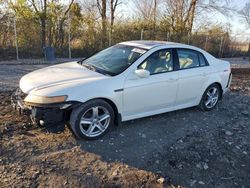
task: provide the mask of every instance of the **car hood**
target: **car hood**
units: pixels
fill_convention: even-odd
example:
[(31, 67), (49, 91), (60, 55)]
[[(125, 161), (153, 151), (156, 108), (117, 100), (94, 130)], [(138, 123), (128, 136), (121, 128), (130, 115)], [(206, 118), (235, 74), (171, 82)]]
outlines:
[(24, 93), (29, 93), (33, 90), (38, 90), (55, 86), (66, 84), (73, 83), (77, 81), (81, 81), (81, 83), (87, 83), (96, 80), (102, 79), (106, 77), (108, 76), (106, 76), (101, 74), (90, 70), (80, 65), (76, 62), (71, 62), (69, 63), (65, 63), (48, 67), (31, 72), (22, 77), (19, 84), (21, 89)]

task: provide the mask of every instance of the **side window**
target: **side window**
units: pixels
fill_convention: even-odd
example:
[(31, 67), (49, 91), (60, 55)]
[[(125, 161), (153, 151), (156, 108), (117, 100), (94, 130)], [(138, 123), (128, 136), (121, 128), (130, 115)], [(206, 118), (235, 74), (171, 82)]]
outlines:
[(155, 52), (148, 57), (143, 63), (138, 66), (138, 69), (144, 69), (149, 71), (151, 75), (153, 74), (162, 73), (170, 71), (174, 70), (173, 69), (173, 59), (171, 49), (164, 49), (166, 50), (162, 50)]
[(184, 69), (196, 67), (199, 67), (199, 58), (198, 53), (197, 53), (194, 51), (186, 49), (177, 49), (178, 58), (179, 58), (180, 69)]
[(199, 56), (200, 66), (206, 66), (207, 64), (207, 62), (203, 55), (200, 53), (199, 52)]

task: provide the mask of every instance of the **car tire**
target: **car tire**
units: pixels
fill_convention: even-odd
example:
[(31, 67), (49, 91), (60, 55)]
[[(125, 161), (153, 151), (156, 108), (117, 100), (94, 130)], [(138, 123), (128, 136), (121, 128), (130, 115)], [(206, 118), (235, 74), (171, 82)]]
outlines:
[(114, 112), (112, 108), (106, 101), (99, 99), (94, 99), (96, 100), (91, 100), (83, 104), (77, 108), (72, 111), (70, 118), (70, 125), (73, 132), (78, 138), (83, 138), (89, 140), (93, 140), (97, 139), (101, 137), (113, 126), (114, 122)]
[(205, 111), (209, 111), (215, 108), (220, 98), (221, 94), (221, 89), (218, 84), (213, 84), (209, 86), (204, 93), (200, 102), (198, 106), (201, 110)]

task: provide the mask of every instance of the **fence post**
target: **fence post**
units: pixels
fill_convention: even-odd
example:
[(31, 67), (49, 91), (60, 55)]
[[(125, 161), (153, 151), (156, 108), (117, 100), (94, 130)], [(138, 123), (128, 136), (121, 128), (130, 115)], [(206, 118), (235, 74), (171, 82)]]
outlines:
[(109, 46), (111, 46), (111, 40), (112, 42), (111, 36), (112, 38), (111, 33), (111, 29), (110, 29), (108, 34), (109, 38)]
[(219, 52), (219, 56), (221, 59), (222, 53), (222, 49), (223, 39), (223, 35), (221, 38)]
[(250, 42), (249, 40), (248, 52), (249, 62), (250, 60)]
[(71, 25), (70, 14), (70, 10), (68, 13), (68, 47), (69, 59), (71, 59)]
[(167, 41), (170, 41), (170, 32), (167, 32)]
[(191, 33), (189, 31), (188, 36), (188, 45), (190, 45)]
[(16, 59), (19, 60), (19, 56), (18, 45), (17, 33), (16, 26), (16, 18), (14, 15), (14, 29), (15, 39), (16, 53)]
[(206, 35), (205, 44), (205, 45), (204, 49), (207, 50), (207, 45), (208, 39), (208, 35)]
[(144, 30), (142, 28), (141, 33), (141, 39), (139, 40), (143, 40), (143, 36)]

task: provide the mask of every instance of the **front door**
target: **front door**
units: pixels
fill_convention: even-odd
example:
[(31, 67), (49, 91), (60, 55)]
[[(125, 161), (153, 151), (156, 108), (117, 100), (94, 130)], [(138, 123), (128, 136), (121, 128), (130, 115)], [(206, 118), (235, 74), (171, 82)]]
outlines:
[(139, 78), (133, 71), (125, 82), (124, 87), (123, 100), (123, 112), (124, 116), (138, 116), (150, 115), (150, 114), (167, 108), (173, 106), (175, 102), (176, 94), (178, 83), (178, 71), (173, 71), (173, 60), (172, 53), (170, 49), (166, 49), (155, 52), (148, 57), (144, 62), (137, 67), (137, 69), (144, 69), (150, 71), (150, 76), (146, 78)]

